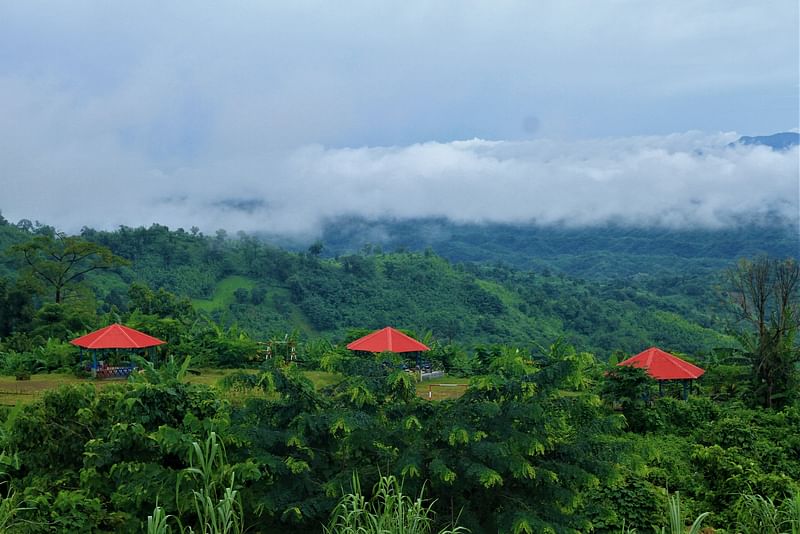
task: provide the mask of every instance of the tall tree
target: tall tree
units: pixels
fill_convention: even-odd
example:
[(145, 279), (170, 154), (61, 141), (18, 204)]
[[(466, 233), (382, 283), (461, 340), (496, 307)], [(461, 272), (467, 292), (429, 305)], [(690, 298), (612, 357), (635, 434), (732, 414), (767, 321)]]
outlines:
[(25, 284), (18, 281), (15, 282), (4, 278), (0, 278), (0, 338), (5, 337), (16, 331), (22, 330), (30, 326), (34, 311), (33, 302), (33, 290)]
[(736, 268), (729, 271), (727, 276), (730, 287), (730, 298), (740, 321), (750, 326), (750, 330), (740, 336), (744, 348), (751, 361), (756, 394), (760, 403), (767, 407), (782, 405), (787, 401), (797, 377), (796, 365), (800, 360), (800, 349), (797, 345), (795, 336), (800, 325), (800, 266), (794, 259), (778, 260), (764, 256), (753, 261), (742, 260)]
[(127, 264), (127, 260), (113, 254), (111, 250), (101, 245), (62, 233), (52, 235), (40, 235), (25, 243), (13, 246), (11, 250), (23, 259), (30, 274), (54, 291), (54, 299), (57, 304), (62, 302), (65, 288), (80, 281), (82, 276), (90, 272)]

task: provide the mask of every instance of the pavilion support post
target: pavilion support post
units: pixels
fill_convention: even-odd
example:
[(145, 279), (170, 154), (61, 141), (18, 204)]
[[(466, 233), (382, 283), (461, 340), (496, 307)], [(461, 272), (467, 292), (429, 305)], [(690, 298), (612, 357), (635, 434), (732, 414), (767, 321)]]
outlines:
[(92, 351), (92, 376), (96, 378), (97, 369), (98, 365), (97, 362), (96, 351)]
[(658, 383), (659, 387), (659, 397), (663, 397), (664, 395), (663, 385), (663, 381), (660, 380)]
[(683, 381), (683, 399), (684, 401), (688, 400), (689, 392), (690, 381), (686, 380)]

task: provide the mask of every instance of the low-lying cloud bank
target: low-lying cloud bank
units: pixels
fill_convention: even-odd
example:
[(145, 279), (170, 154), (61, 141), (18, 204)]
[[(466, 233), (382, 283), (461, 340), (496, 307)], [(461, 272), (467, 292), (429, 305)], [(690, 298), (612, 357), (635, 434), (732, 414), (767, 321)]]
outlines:
[(149, 155), (126, 149), (123, 143), (86, 139), (31, 156), (29, 151), (0, 150), (2, 163), (0, 209), (7, 219), (34, 218), (73, 232), (85, 225), (102, 229), (158, 223), (187, 228), (195, 225), (208, 232), (219, 228), (287, 234), (316, 233), (324, 220), (350, 214), (371, 218), (445, 217), (458, 222), (535, 222), (543, 224), (592, 225), (610, 222), (643, 226), (692, 227), (723, 227), (751, 217), (765, 223), (780, 217), (795, 220), (798, 213), (798, 147), (779, 152), (763, 146), (727, 146), (739, 136), (731, 133), (711, 135), (693, 132), (673, 135), (563, 142), (551, 140), (507, 141), (471, 140), (392, 147), (332, 148), (317, 146), (260, 154), (234, 154), (190, 167), (154, 166)]

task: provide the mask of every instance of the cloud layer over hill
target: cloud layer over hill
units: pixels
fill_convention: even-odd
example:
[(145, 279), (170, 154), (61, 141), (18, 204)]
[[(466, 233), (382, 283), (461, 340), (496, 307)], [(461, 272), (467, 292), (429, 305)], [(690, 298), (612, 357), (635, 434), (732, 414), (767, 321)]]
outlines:
[(343, 215), (361, 215), (369, 218), (442, 216), (458, 221), (565, 223), (569, 225), (591, 225), (610, 221), (644, 226), (725, 226), (742, 219), (796, 218), (798, 211), (798, 148), (778, 152), (762, 146), (727, 147), (737, 134), (688, 134), (566, 142), (542, 140), (516, 142), (472, 140), (393, 147), (329, 148), (313, 145), (287, 151), (238, 156), (199, 167), (153, 168), (147, 159), (118, 145), (67, 143), (34, 159), (5, 153), (7, 186), (0, 207), (8, 218), (38, 218), (74, 231), (83, 225), (101, 228), (157, 222), (175, 227), (196, 225), (209, 232), (217, 228), (285, 233), (314, 232), (323, 220)]
[(546, 223), (591, 224), (612, 220), (637, 224), (724, 225), (741, 216), (797, 215), (798, 151), (774, 152), (758, 147), (725, 148), (741, 134), (758, 135), (798, 128), (798, 3), (784, 0), (749, 2), (672, 0), (668, 2), (508, 1), (409, 0), (402, 2), (296, 0), (263, 2), (109, 2), (78, 0), (62, 3), (32, 0), (0, 3), (0, 209), (8, 219), (34, 218), (67, 229), (163, 223), (173, 226), (295, 232), (309, 232), (328, 217), (353, 214), (371, 217), (444, 216), (461, 221), (538, 221)]

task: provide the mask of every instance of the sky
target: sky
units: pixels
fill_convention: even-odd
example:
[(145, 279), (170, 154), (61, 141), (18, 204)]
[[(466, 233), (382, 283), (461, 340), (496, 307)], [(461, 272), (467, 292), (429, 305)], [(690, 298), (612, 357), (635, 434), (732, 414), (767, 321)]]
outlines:
[(609, 221), (668, 226), (724, 226), (748, 216), (798, 215), (798, 149), (778, 153), (762, 147), (727, 147), (740, 136), (797, 130), (800, 95), (800, 15), (797, 0), (545, 1), (417, 1), (123, 2), (0, 2), (0, 211), (8, 220), (35, 219), (67, 231), (160, 223), (174, 227), (296, 233), (317, 232), (324, 221), (344, 214), (377, 217), (446, 217), (459, 221), (527, 222), (591, 225)]

